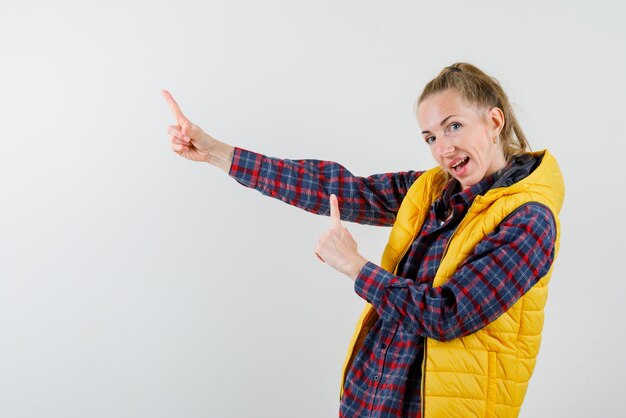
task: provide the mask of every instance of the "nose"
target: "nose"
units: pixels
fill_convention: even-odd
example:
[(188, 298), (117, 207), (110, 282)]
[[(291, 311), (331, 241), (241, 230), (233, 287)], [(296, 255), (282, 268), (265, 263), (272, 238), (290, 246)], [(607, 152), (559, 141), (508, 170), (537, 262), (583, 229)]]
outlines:
[(454, 145), (451, 140), (445, 137), (445, 135), (443, 135), (438, 138), (437, 138), (436, 142), (437, 152), (440, 157), (444, 157), (448, 155), (454, 151)]

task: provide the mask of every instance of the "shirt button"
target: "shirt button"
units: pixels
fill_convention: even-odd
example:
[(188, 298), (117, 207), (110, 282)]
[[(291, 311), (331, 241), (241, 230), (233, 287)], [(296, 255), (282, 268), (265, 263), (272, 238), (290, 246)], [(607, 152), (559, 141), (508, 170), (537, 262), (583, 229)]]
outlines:
[(379, 377), (380, 376), (376, 375), (372, 378), (376, 381), (380, 380), (379, 379)]
[(387, 345), (386, 344), (382, 344), (381, 347), (382, 349), (386, 349), (387, 347)]

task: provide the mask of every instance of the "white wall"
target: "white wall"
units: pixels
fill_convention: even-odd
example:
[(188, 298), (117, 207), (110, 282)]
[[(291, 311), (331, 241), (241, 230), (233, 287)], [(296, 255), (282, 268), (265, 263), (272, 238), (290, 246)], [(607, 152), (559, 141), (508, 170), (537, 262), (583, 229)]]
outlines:
[[(625, 143), (625, 5), (619, 1), (506, 2), (330, 1), (251, 1), (22, 2), (0, 1), (0, 417), (336, 417), (341, 364), (362, 303), (348, 279), (315, 260), (312, 249), (329, 222), (243, 188), (214, 167), (186, 161), (170, 151), (166, 128), (173, 120), (159, 90), (169, 88), (192, 120), (223, 141), (278, 157), (331, 159), (343, 163), (358, 175), (433, 166), (411, 108), (423, 85), (445, 65), (468, 60), (499, 79), (509, 94), (534, 149), (549, 148), (560, 162), (568, 190), (562, 214), (562, 248), (553, 276), (542, 349), (521, 416), (527, 417), (569, 417), (622, 416), (626, 349), (622, 309), (625, 292), (623, 195)], [(377, 262), (384, 246), (388, 229), (349, 225), (365, 256)]]

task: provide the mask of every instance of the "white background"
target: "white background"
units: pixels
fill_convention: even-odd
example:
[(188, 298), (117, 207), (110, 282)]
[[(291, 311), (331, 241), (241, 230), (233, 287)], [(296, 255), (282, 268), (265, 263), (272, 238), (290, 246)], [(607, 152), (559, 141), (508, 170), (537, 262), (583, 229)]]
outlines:
[[(562, 244), (552, 280), (541, 351), (522, 411), (522, 417), (623, 417), (626, 342), (624, 332), (624, 164), (626, 131), (624, 127), (626, 9), (622, 1), (438, 2), (402, 1), (184, 1), (0, 2), (0, 417), (220, 417), (336, 417), (342, 362), (363, 301), (354, 293), (351, 281), (318, 261), (313, 254), (315, 244), (330, 222), (244, 188), (214, 167), (181, 159), (170, 150), (166, 128), (173, 120), (159, 90), (169, 88), (193, 122), (225, 142), (278, 157), (330, 159), (342, 163), (357, 175), (431, 167), (434, 163), (421, 137), (412, 106), (424, 85), (445, 66), (458, 61), (471, 62), (501, 81), (535, 150), (548, 148), (559, 160), (568, 188), (562, 214)], [(363, 255), (377, 263), (390, 230), (349, 224)]]

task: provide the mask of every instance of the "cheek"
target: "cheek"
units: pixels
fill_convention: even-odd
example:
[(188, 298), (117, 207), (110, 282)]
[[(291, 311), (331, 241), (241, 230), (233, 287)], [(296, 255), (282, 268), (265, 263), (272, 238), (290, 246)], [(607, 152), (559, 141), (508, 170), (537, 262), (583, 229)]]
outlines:
[(434, 160), (437, 164), (441, 166), (441, 161), (438, 155), (434, 146), (430, 146), (429, 149), (432, 156)]
[(482, 160), (493, 152), (493, 145), (494, 145), (488, 136), (482, 136), (474, 138), (474, 150)]

